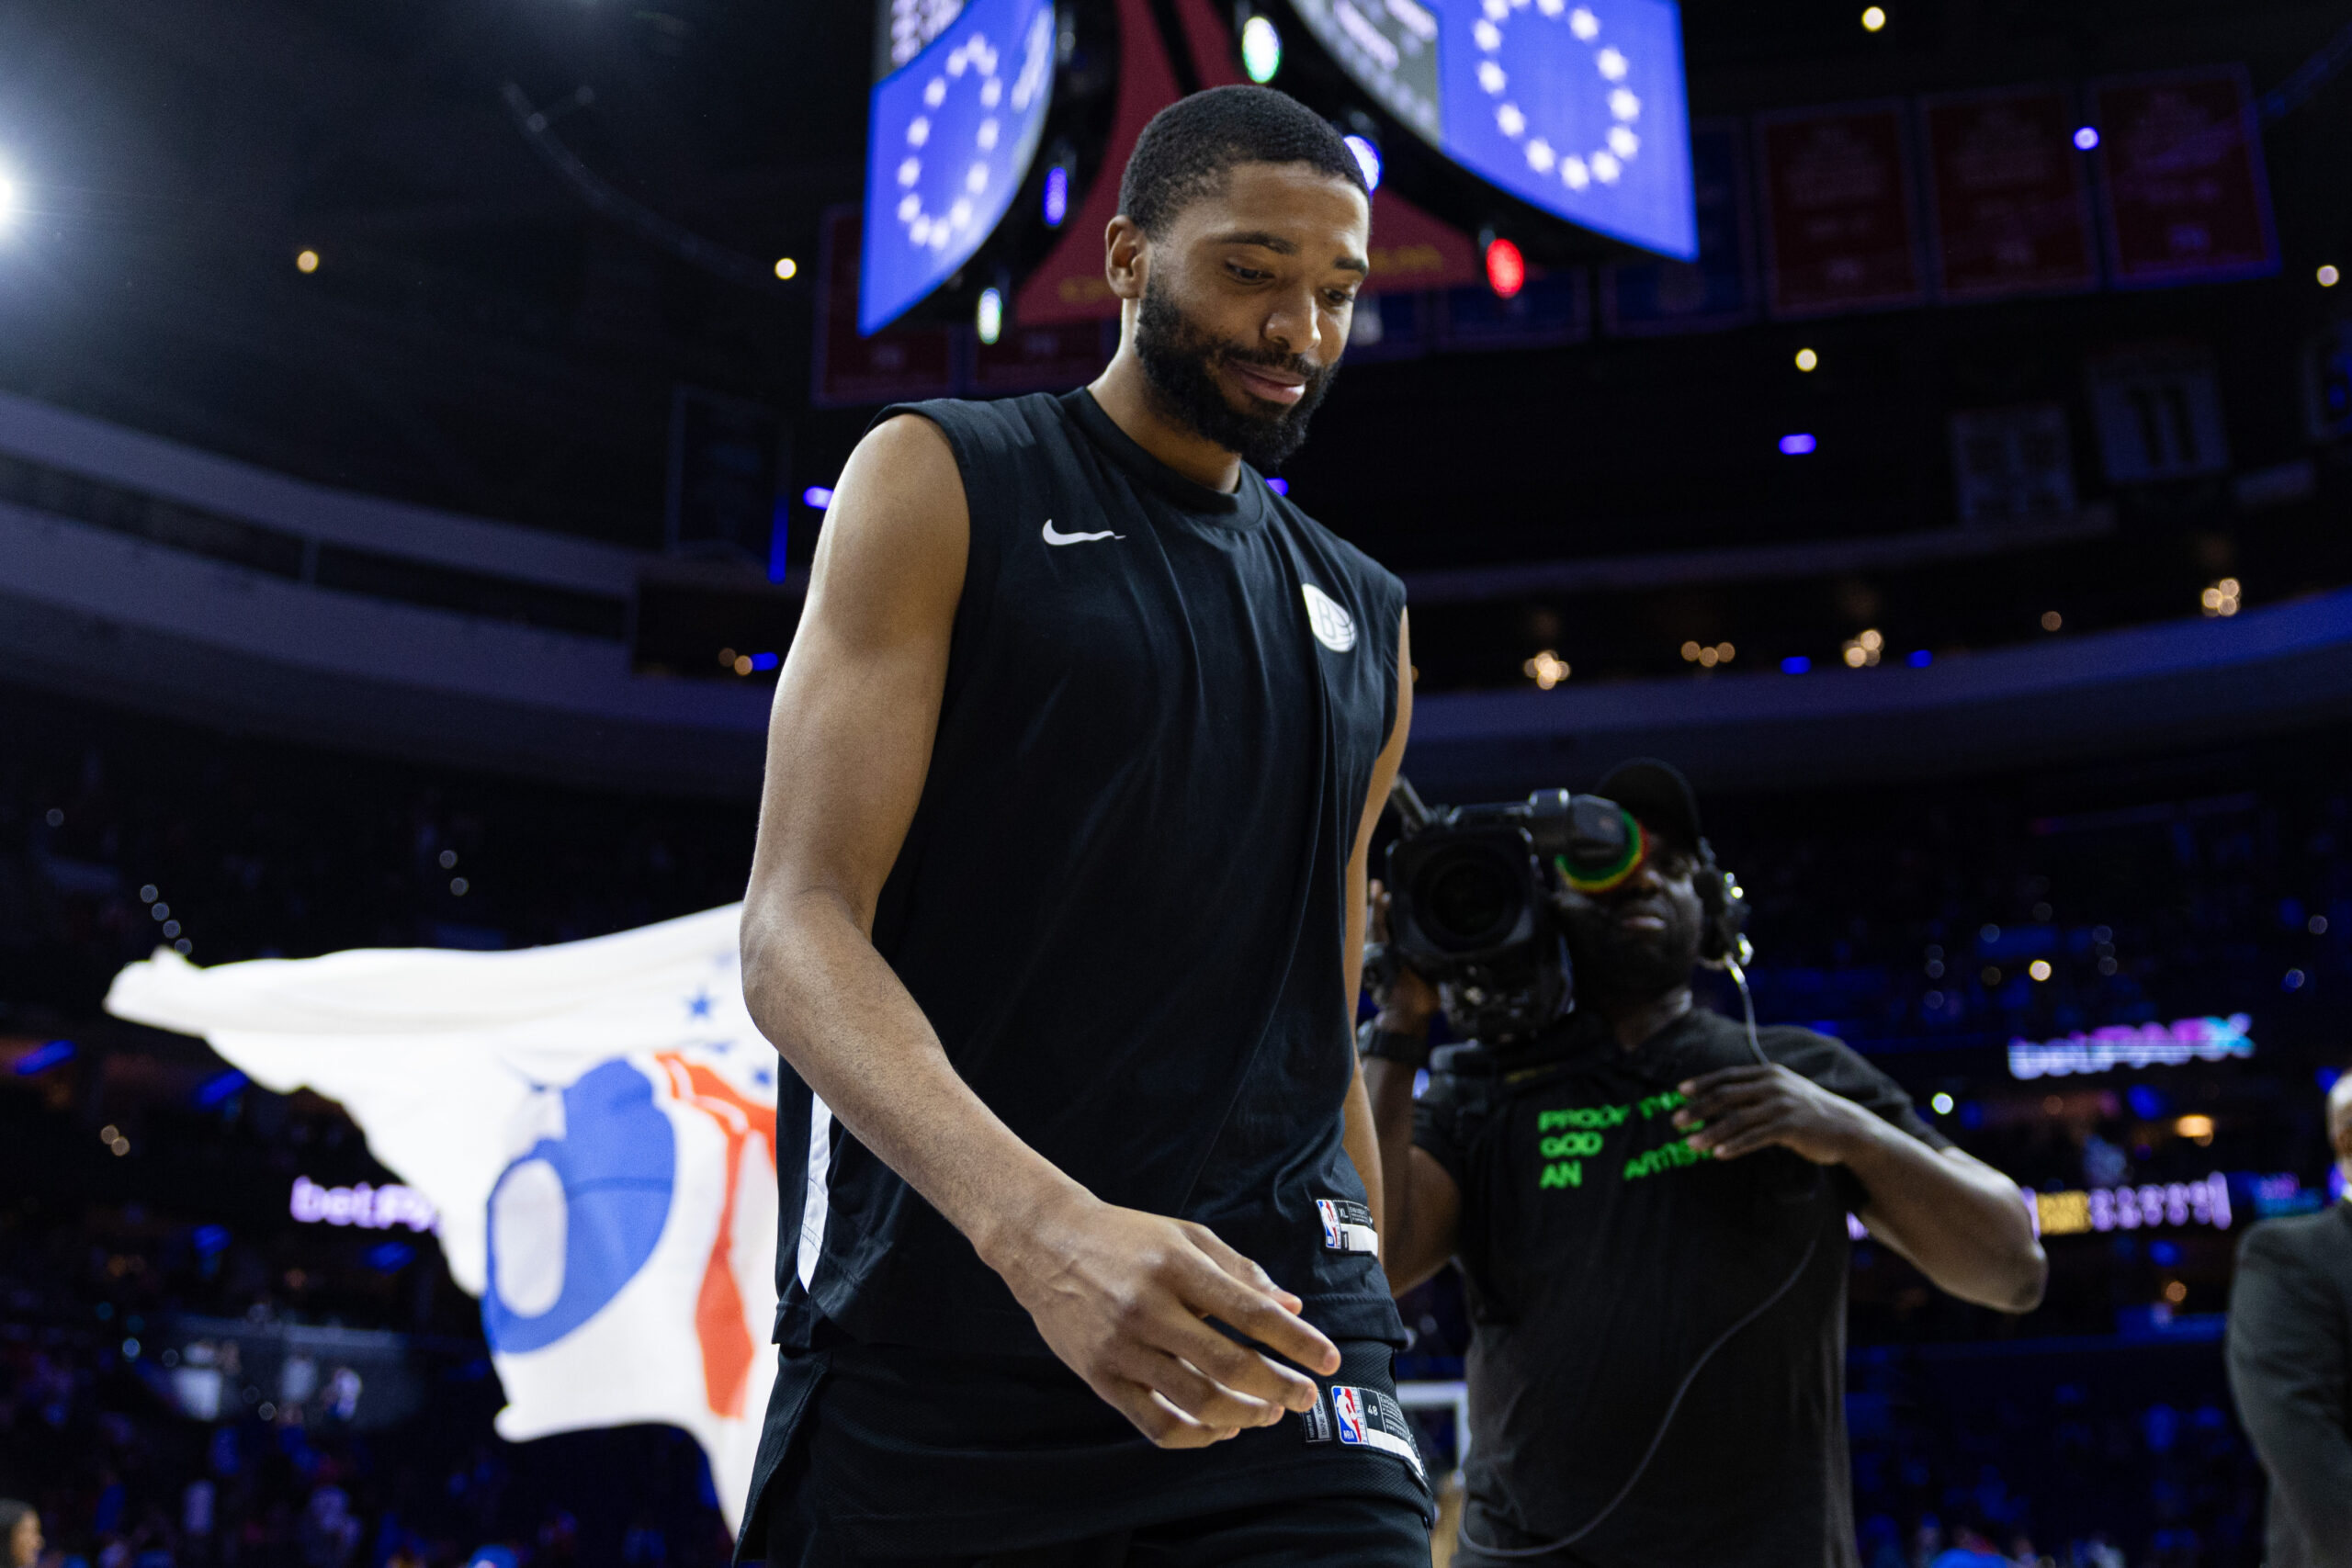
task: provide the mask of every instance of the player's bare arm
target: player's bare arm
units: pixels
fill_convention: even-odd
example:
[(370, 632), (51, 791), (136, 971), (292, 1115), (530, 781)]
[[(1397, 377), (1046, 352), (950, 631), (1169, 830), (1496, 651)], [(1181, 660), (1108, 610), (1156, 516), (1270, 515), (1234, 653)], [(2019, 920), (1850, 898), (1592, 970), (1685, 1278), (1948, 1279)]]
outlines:
[[(1383, 1210), (1384, 1263), (1393, 1291), (1399, 1296), (1436, 1274), (1454, 1253), (1462, 1195), (1454, 1179), (1436, 1158), (1413, 1144), (1414, 1089), (1419, 1068), (1409, 1062), (1372, 1057), (1361, 1064), (1379, 1142), (1386, 1203)], [(1377, 998), (1381, 1010), (1375, 1029), (1424, 1037), (1441, 1007), (1436, 989), (1410, 969), (1400, 969), (1394, 982)], [(1385, 941), (1387, 891), (1375, 883), (1370, 887), (1368, 922), (1373, 941)]]
[(1302, 1366), (1330, 1373), (1340, 1362), (1335, 1347), (1296, 1315), (1299, 1302), (1202, 1226), (1105, 1205), (1023, 1144), (960, 1079), (924, 1015), (871, 942), (876, 901), (917, 809), (943, 699), (951, 633), (965, 571), (969, 525), (960, 475), (944, 435), (925, 419), (902, 415), (870, 433), (845, 468), (816, 557), (805, 614), (779, 681), (769, 736), (763, 807), (741, 936), (747, 1004), (763, 1031), (846, 1128), (932, 1202), (1009, 1284), (1056, 1354), (1158, 1445), (1197, 1447), (1315, 1403), (1314, 1383), (1211, 1327), (1214, 1317)]
[[(1396, 714), (1391, 732), (1375, 763), (1347, 872), (1341, 933), (1346, 1017), (1353, 1019), (1362, 985), (1363, 953), (1361, 936), (1365, 928), (1369, 847), (1396, 776), (1408, 738), (1412, 708), (1412, 667), (1408, 611), (1399, 617)], [(1344, 1107), (1344, 1142), (1366, 1191), (1366, 1201), (1374, 1216), (1385, 1216), (1384, 1199), (1391, 1156), (1385, 1145), (1374, 1113), (1363, 1064), (1358, 1061)], [(1390, 1247), (1384, 1219), (1380, 1221), (1384, 1262)]]

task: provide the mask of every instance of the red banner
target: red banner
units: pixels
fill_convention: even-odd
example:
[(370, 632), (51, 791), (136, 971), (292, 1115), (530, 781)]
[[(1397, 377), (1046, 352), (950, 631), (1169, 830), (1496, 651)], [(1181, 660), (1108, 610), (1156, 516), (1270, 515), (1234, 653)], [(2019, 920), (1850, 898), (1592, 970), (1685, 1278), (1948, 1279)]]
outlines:
[(2277, 270), (2278, 253), (2261, 156), (2245, 72), (2236, 66), (2095, 82), (2089, 88), (2093, 124), (2098, 128), (2113, 279), (2119, 287), (2144, 287), (2264, 275)]
[(955, 390), (953, 333), (947, 327), (892, 327), (867, 338), (857, 333), (861, 216), (854, 208), (842, 208), (827, 214), (823, 227), (812, 400), (820, 406), (877, 404), (949, 395)]
[(1944, 298), (1964, 300), (2037, 293), (2080, 292), (2096, 288), (2098, 277), (2085, 167), (2072, 139), (2076, 125), (2065, 88), (2047, 85), (1928, 98), (1922, 106), (1939, 291)]
[(1764, 199), (1768, 303), (1774, 317), (1796, 317), (1915, 304), (1924, 297), (1913, 215), (1911, 172), (1901, 108), (1892, 103), (1774, 115), (1759, 118), (1758, 139)]
[(1017, 290), (1011, 319), (1020, 327), (1102, 319), (1118, 314), (1118, 304), (1103, 275), (1105, 229), (1117, 211), (1120, 177), (1141, 130), (1154, 114), (1180, 96), (1176, 78), (1159, 39), (1149, 0), (1118, 0), (1119, 77), (1111, 130), (1102, 162), (1079, 206), (1065, 220), (1063, 237)]

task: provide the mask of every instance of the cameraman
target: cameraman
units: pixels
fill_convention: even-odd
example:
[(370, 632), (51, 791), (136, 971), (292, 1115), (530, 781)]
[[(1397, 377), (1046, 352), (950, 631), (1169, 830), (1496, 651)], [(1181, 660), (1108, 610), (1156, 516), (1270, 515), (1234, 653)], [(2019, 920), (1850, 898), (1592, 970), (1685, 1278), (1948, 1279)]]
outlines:
[(1468, 1360), (1471, 1439), (1459, 1568), (1532, 1562), (1549, 1568), (1851, 1568), (1857, 1562), (1843, 1408), (1849, 1211), (1948, 1292), (2007, 1313), (2030, 1310), (2041, 1298), (2047, 1265), (2014, 1185), (1929, 1129), (1897, 1086), (1841, 1043), (1798, 1027), (1751, 1030), (1692, 1003), (1693, 968), (1735, 956), (1742, 908), (1736, 886), (1714, 865), (1688, 784), (1667, 764), (1636, 761), (1612, 771), (1597, 793), (1628, 809), (1643, 829), (1647, 854), (1618, 886), (1596, 896), (1553, 885), (1573, 967), (1575, 1010), (1524, 1041), (1446, 1051), (1417, 1106), (1412, 1090), (1441, 994), (1408, 969), (1387, 987), (1364, 1043), (1386, 1184), (1385, 1267), (1400, 1293), (1459, 1258), (1475, 1328)]

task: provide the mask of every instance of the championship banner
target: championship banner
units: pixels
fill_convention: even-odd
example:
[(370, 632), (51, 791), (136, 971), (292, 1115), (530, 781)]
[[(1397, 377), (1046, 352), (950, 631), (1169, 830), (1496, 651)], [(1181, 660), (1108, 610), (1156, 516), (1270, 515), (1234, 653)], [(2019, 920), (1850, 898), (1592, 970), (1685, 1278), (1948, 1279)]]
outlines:
[(827, 212), (821, 236), (812, 401), (820, 407), (873, 405), (947, 396), (956, 390), (953, 333), (944, 326), (893, 326), (867, 337), (858, 333), (859, 276), (863, 218), (854, 207)]
[(744, 1010), (737, 954), (739, 905), (609, 937), (509, 953), (365, 949), (303, 960), (261, 960), (198, 969), (167, 949), (119, 973), (105, 1004), (117, 1017), (198, 1036), (254, 1081), (280, 1094), (306, 1087), (340, 1103), (359, 1125), (374, 1156), (439, 1213), (438, 1237), (453, 1280), (481, 1300), (484, 1330), (507, 1401), (494, 1426), (508, 1441), (647, 1421), (679, 1426), (701, 1442), (729, 1529), (739, 1529), (776, 1359), (769, 1348), (775, 1314), (776, 1058)]
[(1702, 121), (1691, 128), (1692, 165), (1699, 254), (1696, 262), (1656, 261), (1607, 266), (1600, 270), (1600, 315), (1603, 330), (1612, 336), (1654, 335), (1728, 328), (1752, 320), (1758, 310), (1748, 236), (1744, 152), (1737, 121)]
[(2086, 171), (2073, 140), (2075, 122), (2068, 93), (2061, 86), (2042, 86), (1930, 97), (1921, 107), (1930, 190), (1929, 210), (1939, 295), (1951, 300), (1975, 300), (2029, 294), (2086, 292), (2097, 288), (2098, 275)]
[(1759, 117), (1757, 132), (1763, 198), (1768, 306), (1775, 318), (1794, 318), (1917, 304), (1925, 296), (1915, 227), (1910, 160), (1901, 107), (1881, 104)]
[(1116, 330), (1109, 321), (1086, 321), (1045, 326), (1009, 325), (997, 344), (974, 343), (969, 390), (973, 396), (986, 398), (1041, 390), (1059, 393), (1091, 382), (1107, 366), (1116, 348)]
[(2120, 288), (2151, 287), (2265, 276), (2278, 270), (2278, 253), (2250, 94), (2244, 69), (2233, 66), (2096, 82), (2088, 89), (2093, 122), (2098, 130), (2104, 202), (2113, 280)]

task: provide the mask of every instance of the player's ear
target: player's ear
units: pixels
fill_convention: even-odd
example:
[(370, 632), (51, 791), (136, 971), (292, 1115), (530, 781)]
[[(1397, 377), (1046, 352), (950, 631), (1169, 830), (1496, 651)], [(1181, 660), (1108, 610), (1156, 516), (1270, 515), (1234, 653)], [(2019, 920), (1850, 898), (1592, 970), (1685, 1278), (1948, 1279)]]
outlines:
[(1124, 300), (1142, 299), (1148, 268), (1148, 240), (1139, 224), (1123, 213), (1111, 219), (1105, 232), (1105, 278), (1114, 295)]

